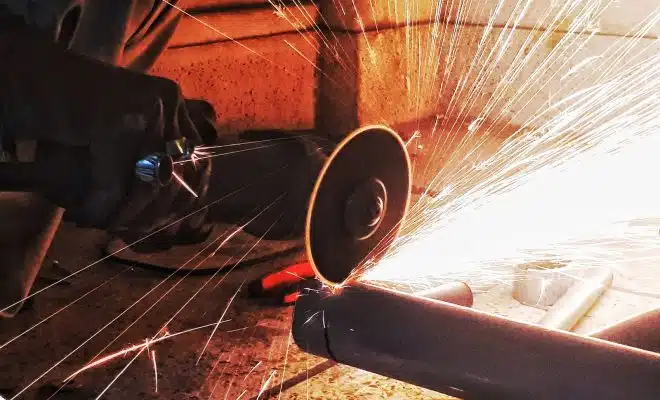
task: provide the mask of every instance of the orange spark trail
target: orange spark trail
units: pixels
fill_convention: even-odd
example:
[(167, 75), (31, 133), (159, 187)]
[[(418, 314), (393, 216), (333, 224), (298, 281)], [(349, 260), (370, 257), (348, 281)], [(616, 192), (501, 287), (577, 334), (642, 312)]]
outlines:
[(198, 198), (198, 196), (194, 190), (177, 174), (173, 172), (172, 175), (183, 187), (195, 197)]
[(154, 344), (188, 333), (202, 329), (211, 327), (215, 327), (222, 323), (226, 323), (232, 320), (225, 320), (205, 325), (170, 334), (166, 329), (163, 334), (153, 339), (147, 339), (139, 344), (128, 346), (116, 352), (107, 355), (87, 364), (72, 374), (63, 381), (65, 382), (70, 381), (83, 372), (96, 367), (100, 366), (125, 355), (136, 352), (141, 352)]
[(152, 350), (151, 353), (151, 357), (153, 364), (154, 371), (155, 387), (154, 391), (157, 393), (158, 391), (158, 374), (156, 358), (156, 354), (155, 350)]

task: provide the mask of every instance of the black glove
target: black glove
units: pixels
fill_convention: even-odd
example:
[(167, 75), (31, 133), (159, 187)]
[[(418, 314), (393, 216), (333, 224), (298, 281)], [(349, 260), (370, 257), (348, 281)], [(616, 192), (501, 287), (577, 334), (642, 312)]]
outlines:
[(178, 164), (175, 171), (199, 196), (194, 196), (175, 180), (167, 187), (158, 187), (138, 181), (135, 177), (135, 162), (151, 153), (166, 153), (166, 143), (184, 137), (198, 143), (203, 142), (189, 114), (179, 86), (170, 80), (148, 76), (112, 66), (68, 52), (23, 25), (13, 24), (0, 28), (0, 105), (0, 119), (6, 136), (16, 139), (35, 139), (38, 143), (36, 161), (39, 172), (38, 187), (52, 202), (67, 209), (68, 218), (82, 225), (108, 229), (136, 229), (147, 232), (177, 219), (195, 209), (204, 195), (210, 172), (210, 161)]

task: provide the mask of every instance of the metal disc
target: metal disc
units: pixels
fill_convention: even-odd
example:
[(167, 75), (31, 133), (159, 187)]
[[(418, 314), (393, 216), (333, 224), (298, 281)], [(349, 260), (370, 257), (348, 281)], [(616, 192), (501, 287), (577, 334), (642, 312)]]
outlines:
[(334, 150), (323, 167), (310, 198), (305, 229), (305, 245), (308, 259), (320, 281), (330, 285), (340, 285), (351, 279), (364, 262), (377, 260), (397, 236), (408, 207), (411, 188), (410, 162), (405, 144), (395, 132), (383, 126), (367, 126), (350, 134)]

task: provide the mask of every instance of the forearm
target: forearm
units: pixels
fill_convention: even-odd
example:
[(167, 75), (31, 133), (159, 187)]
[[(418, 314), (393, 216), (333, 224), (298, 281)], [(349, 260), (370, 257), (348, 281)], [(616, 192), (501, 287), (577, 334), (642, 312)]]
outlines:
[[(10, 23), (0, 23), (0, 98), (3, 104), (0, 117), (4, 133), (16, 139), (46, 140), (73, 146), (90, 146), (91, 136), (102, 131), (121, 130), (132, 122), (143, 122), (148, 125), (162, 124), (158, 117), (164, 111), (158, 109), (162, 97), (177, 98), (179, 88), (175, 83), (113, 66), (75, 54), (40, 36), (39, 32), (21, 23), (17, 18), (4, 16)], [(179, 128), (174, 121), (166, 121), (166, 130), (175, 131)], [(136, 126), (140, 130), (155, 129), (155, 126)], [(177, 137), (180, 132), (165, 132)]]

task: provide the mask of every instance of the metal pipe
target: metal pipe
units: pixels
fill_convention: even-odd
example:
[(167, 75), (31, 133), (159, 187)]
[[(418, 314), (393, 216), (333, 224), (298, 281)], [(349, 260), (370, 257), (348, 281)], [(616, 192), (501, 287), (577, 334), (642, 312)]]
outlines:
[(462, 398), (511, 399), (581, 399), (617, 400), (626, 398), (645, 399), (660, 399), (660, 355), (638, 349), (566, 332), (556, 331), (499, 317), (461, 306), (365, 285), (350, 286), (339, 289), (334, 293), (317, 282), (310, 282), (297, 303), (293, 323), (293, 336), (297, 345), (307, 352), (375, 373)]
[[(472, 291), (468, 285), (462, 282), (450, 282), (437, 287), (414, 293), (413, 295), (430, 298), (462, 305), (468, 307), (472, 306), (473, 300), (473, 295)], [(324, 372), (337, 365), (337, 362), (333, 360), (328, 360), (320, 364), (307, 370), (300, 374), (288, 379), (282, 383), (278, 383), (273, 387), (262, 392), (250, 400), (266, 400), (269, 398), (280, 395), (284, 391), (315, 376)]]
[(660, 352), (660, 309), (654, 310), (642, 313), (593, 333), (590, 336), (605, 340), (655, 352)]
[(466, 307), (472, 307), (474, 299), (472, 290), (465, 282), (450, 282), (440, 286), (413, 293), (414, 296), (437, 300), (459, 305)]
[(609, 269), (599, 269), (588, 272), (584, 278), (577, 280), (543, 317), (538, 324), (549, 329), (566, 330), (571, 330), (612, 285), (613, 277), (613, 272)]

